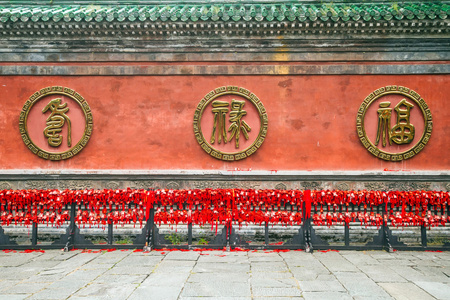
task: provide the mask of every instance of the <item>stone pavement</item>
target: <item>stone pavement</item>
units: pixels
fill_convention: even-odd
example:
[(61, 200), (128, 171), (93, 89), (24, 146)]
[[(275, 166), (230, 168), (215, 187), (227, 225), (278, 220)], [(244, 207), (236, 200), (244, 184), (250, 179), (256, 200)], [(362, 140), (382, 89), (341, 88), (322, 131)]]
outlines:
[(402, 299), (450, 299), (450, 253), (432, 252), (402, 252), (388, 253), (381, 251), (365, 251), (317, 252), (313, 254), (297, 251), (282, 252), (264, 251), (235, 252), (215, 251), (155, 251), (148, 253), (118, 250), (114, 251), (91, 251), (87, 253), (77, 250), (65, 253), (59, 250), (48, 250), (44, 253), (38, 252), (27, 253), (0, 251), (0, 299), (131, 299), (198, 299), (246, 300), (255, 299)]

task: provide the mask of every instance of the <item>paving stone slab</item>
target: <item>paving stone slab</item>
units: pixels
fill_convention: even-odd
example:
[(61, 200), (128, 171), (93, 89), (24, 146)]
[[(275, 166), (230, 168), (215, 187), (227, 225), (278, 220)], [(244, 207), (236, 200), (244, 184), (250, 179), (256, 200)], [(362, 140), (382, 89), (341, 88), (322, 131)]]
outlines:
[(425, 276), (423, 273), (418, 271), (415, 267), (407, 266), (393, 266), (388, 268), (398, 274), (404, 278), (409, 281), (431, 281), (433, 282), (442, 280), (442, 274), (439, 276), (431, 275), (429, 274)]
[(198, 258), (198, 262), (201, 263), (206, 263), (210, 262), (219, 263), (247, 263), (249, 262), (249, 258), (247, 256), (243, 256), (227, 255), (225, 251), (225, 254), (215, 253), (210, 253), (208, 252), (209, 255), (202, 255)]
[(375, 259), (390, 259), (394, 260), (399, 258), (400, 256), (401, 258), (400, 252), (389, 253), (385, 251), (378, 250), (376, 251), (368, 251), (367, 253)]
[[(450, 258), (446, 258), (446, 259), (435, 260), (432, 262), (436, 263), (437, 266), (450, 266)], [(426, 265), (426, 263), (423, 264)]]
[(129, 266), (155, 266), (161, 262), (164, 257), (160, 256), (149, 256), (145, 257), (141, 256), (127, 256), (115, 264), (116, 267)]
[(114, 263), (108, 264), (104, 264), (92, 263), (92, 262), (83, 265), (75, 269), (79, 270), (83, 270), (87, 271), (92, 270), (104, 270), (105, 272), (112, 267), (116, 265)]
[(256, 300), (282, 300), (299, 299), (304, 299), (303, 297), (299, 296), (288, 296), (286, 297), (254, 297), (251, 299)]
[(340, 271), (343, 272), (358, 272), (359, 270), (357, 267), (345, 259), (341, 257), (340, 258), (332, 259), (321, 259), (321, 263), (329, 270), (332, 272)]
[(75, 269), (84, 265), (90, 262), (91, 261), (95, 260), (95, 258), (101, 254), (98, 253), (81, 253), (75, 256), (74, 256), (67, 260), (63, 261), (59, 264), (58, 263), (58, 267), (68, 269)]
[(189, 272), (192, 270), (196, 263), (195, 261), (185, 261), (163, 260), (160, 264), (159, 263), (153, 271), (154, 272), (175, 273), (184, 273)]
[(180, 296), (187, 297), (191, 297), (195, 296), (197, 297), (201, 296), (208, 297), (250, 297), (251, 295), (250, 287), (248, 283), (244, 283), (236, 282), (231, 285), (226, 282), (220, 282), (214, 281), (212, 282), (204, 282), (200, 283), (196, 282), (190, 282), (186, 283), (182, 292)]
[(67, 252), (61, 251), (54, 251), (50, 252), (46, 251), (43, 255), (35, 259), (49, 260), (54, 261), (62, 261), (67, 260), (80, 253), (79, 249), (78, 251), (71, 251)]
[(448, 300), (450, 299), (450, 284), (448, 283), (434, 282), (416, 281), (418, 282), (414, 282), (414, 283), (425, 291), (430, 294), (437, 299)]
[(424, 275), (426, 277), (435, 277), (437, 282), (438, 281), (445, 282), (450, 282), (450, 277), (449, 277), (444, 273), (445, 269), (442, 267), (431, 267), (421, 266), (417, 266), (413, 268), (418, 271)]
[(277, 262), (265, 261), (267, 262), (251, 262), (251, 270), (256, 272), (269, 271), (275, 272), (279, 271), (281, 272), (289, 270), (287, 266), (283, 261), (279, 262), (275, 261)]
[(171, 300), (178, 299), (179, 295), (181, 291), (181, 288), (169, 288), (161, 286), (141, 286), (136, 289), (132, 293), (127, 300), (140, 300), (144, 299), (167, 300)]
[(387, 266), (395, 267), (396, 266), (414, 266), (418, 264), (419, 260), (415, 259), (410, 259), (412, 260), (406, 259), (398, 259), (394, 260), (390, 259), (378, 259), (380, 265)]
[(143, 282), (148, 276), (147, 274), (138, 275), (134, 274), (127, 274), (126, 276), (122, 276), (123, 274), (118, 275), (114, 274), (103, 274), (95, 279), (93, 282), (94, 283), (102, 284), (106, 284), (114, 282), (119, 282), (122, 284), (139, 284)]
[(297, 280), (293, 278), (272, 278), (270, 275), (264, 278), (251, 278), (250, 281), (252, 288), (258, 287), (277, 288), (296, 288), (299, 286)]
[(45, 284), (39, 283), (33, 283), (27, 282), (25, 283), (21, 283), (2, 290), (1, 294), (32, 294), (44, 289), (45, 288), (50, 284), (48, 283), (43, 283)]
[(179, 288), (183, 287), (188, 278), (191, 274), (187, 272), (185, 273), (153, 273), (148, 276), (141, 284), (141, 286), (153, 286), (168, 287), (173, 288), (171, 287)]
[(320, 274), (317, 273), (313, 270), (306, 269), (302, 271), (298, 271), (296, 270), (291, 272), (296, 280), (301, 281), (313, 281), (317, 279)]
[(379, 285), (387, 291), (393, 297), (398, 300), (415, 300), (413, 299), (422, 300), (431, 300), (435, 298), (414, 284), (409, 282), (407, 283), (379, 283)]
[(450, 267), (446, 267), (442, 269), (444, 270), (442, 271), (446, 276), (450, 278)]
[(289, 271), (285, 271), (285, 272), (250, 272), (252, 280), (264, 279), (269, 278), (273, 279), (288, 278), (293, 278), (293, 274)]
[(11, 288), (11, 287), (16, 285), (24, 281), (22, 280), (0, 280), (0, 291), (4, 290), (5, 289)]
[(297, 266), (295, 265), (301, 266), (320, 263), (319, 259), (310, 254), (307, 256), (300, 255), (299, 257), (284, 257), (283, 259), (286, 264)]
[(119, 250), (113, 251), (105, 250), (101, 250), (100, 254), (101, 255), (96, 258), (109, 259), (122, 259), (127, 256), (132, 255), (130, 254), (134, 252), (126, 251), (117, 251)]
[(33, 275), (25, 279), (24, 281), (34, 283), (32, 282), (37, 282), (44, 283), (49, 282), (51, 283), (59, 280), (66, 276), (61, 274), (45, 275), (35, 274), (37, 275)]
[(45, 268), (40, 270), (39, 275), (44, 276), (48, 276), (55, 275), (64, 276), (74, 271), (72, 270), (74, 269), (63, 268), (58, 265), (52, 268)]
[(86, 265), (107, 265), (121, 263), (119, 262), (125, 258), (123, 257), (104, 257), (100, 256), (86, 263)]
[[(248, 282), (250, 278), (251, 275), (248, 273), (216, 273), (212, 275), (211, 273), (194, 273), (189, 276), (189, 277), (187, 281), (190, 282), (196, 282), (200, 283), (213, 280), (214, 281), (228, 282), (228, 283), (232, 284), (236, 282)], [(267, 275), (269, 274), (265, 273), (267, 277)]]
[(361, 273), (337, 272), (339, 273), (335, 273), (335, 276), (348, 291), (351, 296), (360, 296), (383, 297), (389, 297), (385, 290), (384, 290), (377, 284), (371, 279), (366, 276), (365, 274)]
[(278, 262), (276, 261), (282, 262), (283, 260), (283, 258), (282, 257), (278, 255), (264, 256), (253, 256), (249, 255), (248, 259), (252, 262)]
[(385, 266), (377, 265), (361, 265), (363, 266), (358, 266), (359, 269), (373, 280), (376, 282), (406, 282), (407, 280)]
[[(225, 254), (227, 256), (240, 256), (247, 257), (250, 255), (248, 254), (254, 252), (252, 251), (246, 251), (232, 250), (226, 251), (228, 250), (222, 250), (223, 254)], [(211, 251), (205, 251), (208, 253)], [(256, 252), (260, 252), (260, 253), (262, 252), (258, 251)], [(271, 254), (273, 254), (272, 252)]]
[(22, 269), (23, 267), (23, 270), (35, 270), (39, 271), (43, 269), (49, 268), (53, 268), (62, 262), (58, 261), (46, 260), (31, 260), (21, 266)]
[(139, 266), (118, 266), (120, 267), (114, 266), (116, 267), (111, 268), (106, 271), (105, 270), (105, 275), (113, 275), (111, 274), (125, 275), (129, 274), (130, 275), (138, 275), (149, 274), (156, 268), (152, 266), (137, 267)]
[(355, 300), (393, 300), (394, 298), (390, 296), (386, 297), (367, 296), (356, 296), (352, 298)]
[[(182, 296), (177, 299), (182, 300), (216, 300), (214, 299), (221, 300), (248, 300), (259, 299), (261, 298), (243, 297), (215, 297), (217, 296), (211, 297), (186, 297)], [(278, 300), (275, 298), (270, 298), (270, 299), (274, 300)], [(286, 300), (286, 298), (283, 299)]]
[(87, 280), (91, 281), (93, 280), (99, 276), (105, 273), (108, 269), (95, 269), (91, 270), (76, 270), (73, 272), (64, 277), (64, 279), (71, 280), (80, 280), (85, 281)]
[(202, 272), (209, 273), (246, 273), (250, 271), (250, 267), (248, 264), (238, 263), (230, 264), (232, 263), (204, 263), (198, 262), (193, 269), (193, 272), (198, 273)]
[(336, 292), (344, 292), (346, 291), (342, 284), (336, 280), (330, 281), (322, 281), (317, 280), (313, 281), (299, 281), (299, 284), (302, 291), (309, 292), (327, 292), (331, 291)]
[(351, 300), (353, 299), (350, 295), (345, 292), (303, 292), (303, 298), (306, 300), (322, 300), (326, 299), (339, 300)]
[(415, 260), (411, 260), (412, 266), (426, 266), (439, 267), (446, 264), (446, 261), (441, 261), (440, 259), (430, 260), (432, 259), (427, 260), (419, 259), (413, 259)]
[(437, 255), (435, 255), (439, 253), (431, 252), (423, 252), (420, 251), (416, 252), (412, 252), (411, 255), (421, 260), (430, 260), (439, 259), (441, 258)]
[(5, 267), (15, 267), (23, 265), (33, 260), (33, 258), (37, 256), (36, 255), (32, 255), (32, 253), (25, 253), (31, 255), (29, 256), (23, 256), (22, 253), (14, 253), (15, 255), (3, 257), (0, 257), (0, 266)]
[(325, 267), (320, 261), (315, 259), (316, 260), (306, 261), (301, 261), (301, 260), (293, 262), (289, 261), (286, 261), (286, 263), (290, 268), (293, 267), (305, 267), (313, 269), (323, 269), (328, 271)]
[(334, 251), (327, 252), (325, 251), (316, 251), (312, 254), (316, 259), (320, 260), (325, 259), (331, 260), (336, 259), (342, 259), (342, 256), (340, 252)]
[(77, 296), (92, 297), (90, 296), (98, 297), (110, 298), (119, 299), (126, 299), (138, 286), (138, 284), (123, 284), (120, 282), (114, 282), (116, 283), (103, 284), (97, 283), (93, 283), (81, 289), (73, 294)]
[(323, 274), (319, 274), (317, 278), (317, 280), (322, 281), (335, 281), (336, 279), (336, 278), (335, 274), (328, 274), (330, 275)]
[(302, 260), (305, 259), (310, 259), (311, 257), (310, 253), (306, 253), (304, 250), (300, 249), (298, 250), (294, 250), (287, 252), (279, 252), (278, 255), (284, 259), (298, 259)]
[(31, 277), (38, 275), (38, 271), (23, 271), (20, 267), (14, 268), (1, 268), (0, 266), (0, 280), (26, 280)]
[(20, 254), (17, 254), (16, 258), (15, 256), (0, 257), (0, 266), (5, 267), (16, 267), (25, 264), (31, 260), (31, 258), (27, 259), (25, 259), (22, 257), (20, 257)]
[(0, 300), (19, 300), (26, 299), (30, 296), (32, 295), (30, 294), (24, 294), (20, 295), (0, 295)]
[(373, 265), (380, 264), (378, 260), (373, 258), (372, 256), (365, 252), (358, 252), (355, 251), (351, 252), (341, 253), (342, 256), (350, 262), (355, 265)]
[(259, 297), (262, 296), (266, 297), (273, 296), (285, 296), (287, 297), (300, 296), (302, 295), (301, 290), (297, 287), (284, 287), (280, 288), (276, 287), (254, 287), (253, 286), (252, 291), (253, 296)]
[(112, 296), (92, 296), (88, 297), (80, 296), (71, 296), (67, 299), (74, 300), (113, 300), (116, 299)]
[(322, 266), (323, 267), (317, 268), (301, 267), (297, 267), (291, 268), (289, 269), (296, 278), (300, 280), (304, 280), (306, 281), (310, 280), (314, 280), (320, 275), (328, 275), (332, 273), (329, 270)]
[(28, 298), (26, 298), (32, 300), (49, 299), (54, 299), (56, 300), (65, 299), (72, 295), (73, 293), (72, 291), (64, 289), (45, 289), (41, 291), (32, 295)]
[(69, 290), (73, 292), (77, 291), (91, 282), (90, 280), (70, 280), (62, 278), (64, 279), (56, 281), (51, 284), (46, 286), (47, 289), (62, 289)]
[(172, 251), (167, 254), (164, 259), (167, 260), (191, 260), (195, 261), (199, 258), (200, 254), (198, 252), (192, 251)]

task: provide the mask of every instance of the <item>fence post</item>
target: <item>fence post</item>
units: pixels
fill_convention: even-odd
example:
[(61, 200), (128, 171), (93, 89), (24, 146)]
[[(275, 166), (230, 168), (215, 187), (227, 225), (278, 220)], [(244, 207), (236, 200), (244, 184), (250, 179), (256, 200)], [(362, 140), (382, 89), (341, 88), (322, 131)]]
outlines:
[(382, 219), (383, 217), (382, 229), (383, 233), (382, 238), (383, 247), (385, 247), (386, 251), (392, 253), (394, 250), (390, 243), (389, 234), (389, 229), (385, 217), (388, 213), (388, 209), (387, 204), (383, 203), (384, 208), (382, 210)]
[(154, 246), (154, 210), (153, 203), (151, 209), (150, 207), (149, 215), (147, 221), (147, 225), (146, 242), (144, 247), (144, 251), (151, 251)]
[(32, 225), (32, 245), (33, 247), (37, 245), (37, 238), (38, 230), (38, 226), (36, 222), (33, 222)]
[(304, 199), (302, 207), (303, 215), (303, 228), (304, 234), (305, 248), (305, 252), (308, 253), (313, 253), (313, 249), (311, 241), (311, 212), (312, 208), (311, 201), (312, 201), (311, 196), (311, 191), (309, 190), (305, 190), (303, 196), (304, 194)]
[(192, 245), (193, 232), (192, 231), (192, 223), (191, 221), (188, 225), (188, 244), (189, 246)]
[(265, 225), (265, 246), (268, 246), (269, 242), (269, 224), (266, 220)]
[(232, 227), (232, 223), (228, 221), (225, 227), (226, 231), (226, 250), (229, 251), (231, 250), (229, 249), (234, 249), (234, 247), (231, 247), (231, 241)]
[(349, 240), (350, 242), (349, 229), (349, 222), (346, 221), (344, 225), (345, 227), (344, 235), (345, 245), (346, 246), (348, 247), (350, 245)]
[(112, 245), (113, 243), (113, 225), (112, 220), (109, 224), (108, 222), (108, 242), (107, 240), (108, 245)]
[(426, 226), (422, 225), (421, 226), (421, 241), (422, 247), (427, 247), (427, 231)]
[(76, 227), (75, 222), (76, 202), (73, 200), (72, 199), (70, 214), (70, 218), (69, 233), (68, 240), (64, 248), (64, 252), (68, 252), (70, 250), (74, 248), (74, 238)]

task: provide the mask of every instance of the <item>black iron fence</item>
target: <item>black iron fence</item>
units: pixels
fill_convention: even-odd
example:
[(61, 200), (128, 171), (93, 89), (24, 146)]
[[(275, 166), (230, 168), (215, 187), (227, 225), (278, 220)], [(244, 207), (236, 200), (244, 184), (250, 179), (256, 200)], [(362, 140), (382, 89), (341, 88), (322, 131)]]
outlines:
[[(450, 204), (448, 192), (426, 191), (403, 192), (363, 191), (336, 191), (220, 190), (129, 190), (77, 191), (36, 190), (20, 191), (0, 191), (0, 249), (42, 249), (63, 248), (67, 250), (78, 248), (104, 249), (113, 248), (125, 249), (140, 248), (147, 250), (162, 248), (192, 249), (199, 248), (214, 249), (233, 248), (256, 249), (303, 249), (311, 253), (314, 249), (384, 249), (388, 251), (401, 250), (450, 250), (450, 237), (445, 228), (450, 222), (449, 212)], [(13, 228), (27, 228), (30, 232), (28, 243), (18, 243), (6, 229)], [(49, 228), (59, 228), (66, 231), (49, 242), (43, 243), (40, 237), (46, 234)], [(139, 229), (132, 237), (119, 244), (115, 236), (122, 234), (123, 230), (135, 226)], [(85, 228), (100, 228), (104, 243), (96, 243), (87, 237), (90, 233)], [(415, 238), (416, 243), (407, 243), (403, 237), (406, 231)], [(366, 237), (355, 237), (354, 231)], [(199, 231), (203, 231), (203, 238), (198, 236)]]

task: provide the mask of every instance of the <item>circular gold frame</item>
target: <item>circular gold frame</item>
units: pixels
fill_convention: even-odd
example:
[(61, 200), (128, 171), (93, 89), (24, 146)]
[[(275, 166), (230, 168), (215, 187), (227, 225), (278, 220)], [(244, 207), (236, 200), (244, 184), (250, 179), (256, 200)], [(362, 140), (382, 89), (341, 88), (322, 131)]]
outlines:
[[(235, 86), (224, 86), (215, 89), (210, 92), (200, 101), (194, 114), (194, 133), (197, 141), (204, 151), (215, 158), (226, 161), (234, 161), (243, 159), (249, 156), (258, 150), (266, 137), (268, 125), (268, 119), (266, 110), (259, 98), (248, 90), (244, 88)], [(229, 153), (220, 151), (209, 145), (203, 135), (201, 128), (201, 118), (205, 108), (209, 103), (218, 97), (226, 94), (233, 94), (241, 96), (245, 98), (254, 104), (258, 111), (261, 123), (261, 126), (257, 137), (251, 145), (242, 151)]]
[[(431, 112), (428, 106), (424, 100), (418, 93), (408, 88), (401, 86), (392, 85), (380, 88), (376, 90), (366, 97), (359, 109), (357, 115), (357, 130), (358, 136), (366, 149), (375, 156), (384, 160), (391, 161), (400, 161), (411, 158), (420, 152), (426, 145), (430, 138), (433, 125)], [(397, 94), (405, 96), (416, 103), (420, 108), (424, 117), (424, 130), (420, 140), (416, 143), (414, 147), (408, 150), (402, 152), (394, 153), (383, 151), (376, 147), (367, 137), (364, 125), (364, 117), (369, 106), (376, 100), (383, 96), (390, 94)]]
[[(72, 157), (81, 151), (85, 147), (91, 136), (93, 128), (93, 118), (91, 110), (87, 102), (80, 94), (69, 88), (58, 86), (53, 86), (51, 87), (47, 87), (40, 90), (31, 95), (24, 105), (20, 114), (19, 121), (19, 130), (23, 140), (27, 147), (35, 154), (44, 159), (56, 161), (67, 159)], [(40, 148), (35, 144), (31, 140), (28, 133), (27, 122), (28, 115), (33, 105), (43, 97), (52, 94), (64, 95), (72, 99), (79, 104), (84, 114), (86, 122), (85, 129), (82, 137), (78, 143), (67, 151), (61, 152), (49, 152)]]

